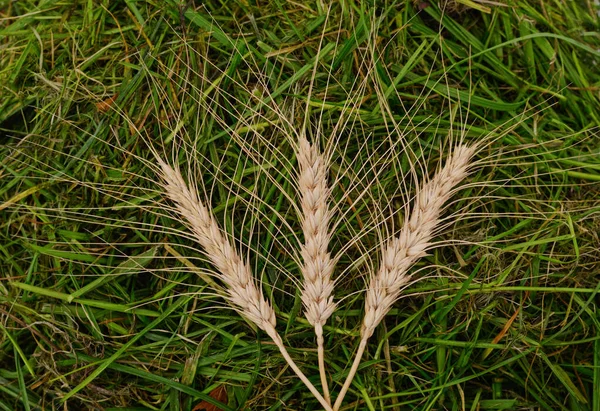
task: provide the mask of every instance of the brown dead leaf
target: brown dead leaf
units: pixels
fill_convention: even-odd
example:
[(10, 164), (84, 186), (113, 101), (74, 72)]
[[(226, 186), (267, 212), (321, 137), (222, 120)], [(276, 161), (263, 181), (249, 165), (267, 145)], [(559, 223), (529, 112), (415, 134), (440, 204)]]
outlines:
[(102, 101), (103, 102), (96, 103), (96, 109), (102, 113), (105, 113), (109, 111), (109, 110), (112, 106), (118, 96), (118, 94), (116, 94), (112, 96)]
[[(219, 386), (211, 391), (209, 395), (212, 398), (216, 400), (226, 404), (228, 399), (227, 392), (225, 386)], [(192, 411), (199, 411), (203, 410), (208, 411), (219, 411), (222, 409), (205, 401), (201, 402), (194, 407)]]

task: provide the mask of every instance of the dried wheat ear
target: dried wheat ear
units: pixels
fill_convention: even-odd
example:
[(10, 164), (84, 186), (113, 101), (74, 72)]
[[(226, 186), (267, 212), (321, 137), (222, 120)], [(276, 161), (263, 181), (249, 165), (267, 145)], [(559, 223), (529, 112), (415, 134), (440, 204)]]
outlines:
[(369, 338), (400, 296), (403, 289), (410, 280), (410, 268), (423, 256), (431, 245), (434, 233), (440, 222), (440, 217), (445, 205), (452, 195), (455, 188), (467, 176), (471, 160), (476, 151), (476, 146), (459, 145), (448, 158), (444, 167), (439, 170), (431, 180), (418, 188), (413, 204), (406, 216), (399, 235), (388, 240), (382, 248), (380, 267), (377, 273), (372, 273), (367, 289), (365, 301), (365, 313), (361, 328), (361, 341), (351, 368), (334, 406), (334, 411), (339, 409), (354, 377)]
[(332, 407), (326, 376), (324, 358), (323, 326), (336, 308), (333, 298), (334, 284), (332, 277), (334, 262), (328, 250), (331, 234), (329, 226), (332, 214), (328, 204), (330, 192), (327, 182), (328, 162), (315, 146), (301, 136), (296, 149), (298, 164), (297, 176), (304, 243), (300, 245), (302, 284), (302, 300), (308, 322), (314, 326), (318, 346), (319, 366), (323, 395), (318, 391), (291, 358), (276, 328), (276, 317), (272, 307), (258, 286), (248, 265), (219, 227), (211, 211), (200, 198), (194, 184), (186, 181), (179, 170), (169, 165), (157, 155), (164, 193), (175, 205), (175, 209), (218, 272), (219, 278), (226, 287), (226, 299), (237, 311), (267, 333), (277, 346), (289, 365), (326, 410), (339, 410), (362, 358), (367, 342), (410, 280), (410, 268), (424, 255), (430, 246), (445, 205), (458, 185), (467, 175), (477, 146), (458, 145), (448, 157), (445, 164), (432, 179), (418, 188), (412, 206), (398, 235), (389, 239), (382, 245), (381, 264), (377, 273), (372, 273), (366, 292), (364, 317), (361, 328), (361, 340), (349, 373)]

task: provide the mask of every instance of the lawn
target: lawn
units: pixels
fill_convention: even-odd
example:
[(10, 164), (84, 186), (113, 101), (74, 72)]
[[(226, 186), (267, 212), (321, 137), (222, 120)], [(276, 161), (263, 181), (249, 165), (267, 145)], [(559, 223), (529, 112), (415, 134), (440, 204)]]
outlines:
[[(227, 298), (229, 283), (178, 207), (177, 198), (168, 195), (160, 160), (180, 171), (194, 197), (206, 205), (225, 238), (253, 274), (255, 286), (275, 312), (276, 329), (290, 357), (319, 393), (323, 393), (322, 370), (334, 404), (359, 349), (368, 286), (384, 260), (382, 253), (391, 238), (403, 234), (423, 183), (432, 181), (459, 145), (478, 146), (467, 176), (452, 188), (425, 255), (412, 263), (398, 299), (370, 338), (340, 410), (600, 410), (600, 24), (600, 4), (591, 0), (446, 0), (417, 1), (153, 0), (0, 0), (0, 410), (319, 410), (325, 408), (292, 369), (267, 331)], [(336, 310), (323, 327), (324, 367), (320, 367), (315, 331), (303, 308), (302, 246), (304, 239), (298, 137), (303, 136), (321, 152), (326, 169), (330, 243)]]

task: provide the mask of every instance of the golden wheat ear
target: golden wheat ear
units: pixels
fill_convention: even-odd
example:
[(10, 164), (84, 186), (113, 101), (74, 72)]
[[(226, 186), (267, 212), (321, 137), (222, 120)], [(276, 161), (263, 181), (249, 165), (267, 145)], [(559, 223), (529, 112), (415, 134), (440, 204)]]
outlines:
[(404, 223), (399, 235), (391, 238), (383, 246), (380, 267), (377, 273), (372, 275), (366, 290), (365, 313), (361, 328), (361, 341), (351, 368), (333, 408), (338, 411), (353, 379), (369, 339), (376, 328), (391, 309), (410, 279), (409, 269), (424, 255), (429, 247), (445, 206), (457, 187), (468, 174), (472, 159), (478, 146), (459, 145), (448, 158), (444, 167), (440, 169), (432, 179), (418, 188), (411, 211), (406, 213)]

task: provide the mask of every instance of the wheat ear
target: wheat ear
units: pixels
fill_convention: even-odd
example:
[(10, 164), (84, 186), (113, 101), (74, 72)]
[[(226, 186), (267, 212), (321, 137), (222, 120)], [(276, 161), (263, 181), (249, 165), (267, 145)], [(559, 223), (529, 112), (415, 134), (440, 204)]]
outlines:
[(459, 145), (448, 159), (444, 167), (428, 182), (418, 189), (410, 215), (405, 216), (404, 224), (398, 236), (389, 240), (382, 251), (381, 265), (376, 275), (372, 276), (367, 288), (365, 304), (365, 313), (361, 329), (361, 340), (354, 360), (348, 376), (333, 407), (334, 411), (339, 410), (345, 395), (354, 377), (368, 341), (376, 328), (389, 311), (410, 279), (409, 269), (420, 258), (426, 254), (426, 250), (431, 246), (431, 241), (445, 205), (452, 195), (455, 187), (467, 176), (471, 160), (476, 150), (476, 146)]
[(250, 269), (230, 243), (219, 227), (210, 210), (203, 204), (198, 195), (189, 188), (179, 169), (172, 167), (161, 159), (157, 158), (160, 168), (163, 188), (166, 194), (175, 205), (176, 212), (182, 217), (207, 256), (217, 269), (223, 282), (226, 286), (228, 300), (239, 312), (268, 334), (274, 342), (289, 365), (326, 410), (331, 411), (331, 406), (324, 398), (297, 366), (287, 351), (280, 336), (275, 328), (276, 318), (274, 310), (266, 300), (256, 284)]
[(301, 272), (304, 280), (301, 298), (305, 309), (305, 316), (310, 324), (314, 326), (317, 342), (319, 371), (325, 399), (330, 403), (330, 395), (325, 371), (323, 327), (327, 320), (332, 314), (335, 308), (332, 295), (334, 284), (331, 278), (335, 263), (332, 259), (328, 250), (331, 234), (329, 227), (331, 215), (328, 205), (330, 191), (327, 184), (328, 162), (315, 145), (311, 145), (305, 137), (301, 136), (298, 143), (297, 157), (299, 172), (298, 188), (301, 196), (302, 224), (304, 242), (301, 246), (301, 255), (302, 259)]

